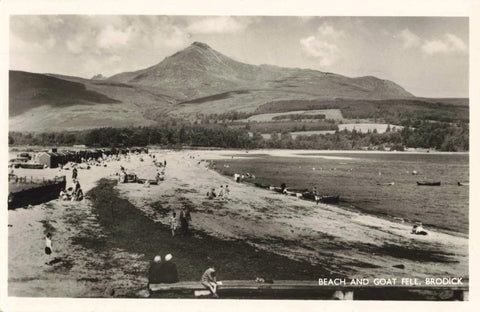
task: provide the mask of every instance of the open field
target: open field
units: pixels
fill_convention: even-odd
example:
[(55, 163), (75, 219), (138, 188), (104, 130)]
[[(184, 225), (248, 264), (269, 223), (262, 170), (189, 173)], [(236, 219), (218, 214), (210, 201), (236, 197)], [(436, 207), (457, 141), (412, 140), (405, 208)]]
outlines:
[(403, 128), (403, 126), (384, 124), (368, 123), (364, 123), (358, 124), (340, 124), (338, 125), (339, 131), (347, 130), (349, 131), (353, 131), (354, 129), (358, 132), (366, 133), (369, 131), (373, 132), (375, 130), (379, 133), (384, 133), (386, 132), (388, 127), (390, 127), (391, 131), (401, 131)]

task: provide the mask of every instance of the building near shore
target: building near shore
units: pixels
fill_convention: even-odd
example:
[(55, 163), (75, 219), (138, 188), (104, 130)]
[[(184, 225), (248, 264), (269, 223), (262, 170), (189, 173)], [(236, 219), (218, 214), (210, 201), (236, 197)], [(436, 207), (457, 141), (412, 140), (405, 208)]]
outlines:
[(64, 165), (64, 156), (60, 154), (52, 152), (43, 152), (38, 155), (38, 162), (50, 168), (57, 168), (60, 164)]

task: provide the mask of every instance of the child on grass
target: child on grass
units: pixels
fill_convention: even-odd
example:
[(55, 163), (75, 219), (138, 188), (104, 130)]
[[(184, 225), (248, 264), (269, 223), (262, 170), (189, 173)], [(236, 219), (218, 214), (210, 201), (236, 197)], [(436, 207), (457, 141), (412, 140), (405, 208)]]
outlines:
[(171, 234), (172, 232), (172, 237), (174, 237), (177, 226), (176, 212), (173, 212), (171, 217), (170, 218), (169, 223), (170, 221)]

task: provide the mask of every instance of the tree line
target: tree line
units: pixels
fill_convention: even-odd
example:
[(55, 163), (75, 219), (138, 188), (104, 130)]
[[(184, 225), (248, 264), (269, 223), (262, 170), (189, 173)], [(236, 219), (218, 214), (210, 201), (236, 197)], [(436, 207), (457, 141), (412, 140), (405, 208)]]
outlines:
[(430, 122), (421, 120), (410, 123), (401, 131), (389, 131), (380, 134), (375, 131), (364, 133), (354, 131), (337, 131), (332, 134), (322, 134), (306, 136), (297, 136), (294, 140), (289, 132), (273, 132), (270, 139), (266, 139), (257, 131), (250, 132), (244, 129), (187, 127), (183, 126), (179, 127), (157, 128), (148, 127), (126, 128), (103, 128), (71, 132), (59, 132), (31, 133), (9, 132), (9, 145), (35, 145), (52, 146), (82, 144), (93, 147), (120, 147), (155, 145), (170, 147), (190, 146), (195, 147), (243, 148), (251, 149), (260, 148), (311, 149), (336, 149), (345, 150), (365, 148), (388, 148), (402, 150), (407, 147), (416, 148), (429, 148), (444, 151), (469, 151), (469, 129), (467, 123), (454, 124), (442, 122)]

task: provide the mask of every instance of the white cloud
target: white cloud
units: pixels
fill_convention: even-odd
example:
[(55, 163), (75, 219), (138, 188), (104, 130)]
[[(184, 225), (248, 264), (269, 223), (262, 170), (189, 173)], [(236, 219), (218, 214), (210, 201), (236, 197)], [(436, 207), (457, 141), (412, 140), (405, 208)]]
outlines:
[(464, 52), (468, 52), (468, 49), (466, 45), (463, 40), (452, 34), (446, 34), (443, 40), (438, 39), (425, 41), (421, 48), (424, 53), (428, 55), (439, 54), (437, 53), (442, 53), (447, 54), (445, 53)]
[(344, 36), (344, 33), (341, 31), (335, 30), (334, 27), (329, 24), (325, 22), (318, 28), (318, 34), (324, 37), (336, 38)]
[(302, 39), (300, 41), (302, 51), (309, 57), (317, 59), (319, 61), (319, 65), (324, 66), (330, 66), (338, 61), (340, 54), (339, 43), (340, 45), (341, 40), (345, 38), (345, 33), (342, 31), (336, 30), (333, 26), (326, 22), (324, 22), (317, 30), (316, 34)]
[(309, 56), (315, 58), (319, 60), (321, 66), (329, 66), (333, 64), (338, 58), (338, 54), (339, 50), (336, 44), (325, 41), (318, 38), (314, 36), (310, 36), (302, 39), (300, 41), (303, 51)]
[(153, 42), (155, 48), (160, 48), (165, 46), (171, 48), (176, 49), (184, 47), (189, 41), (189, 36), (186, 32), (181, 29), (177, 27), (172, 27), (168, 29), (160, 29), (160, 31), (154, 35)]
[(89, 49), (89, 43), (88, 45), (89, 40), (91, 42), (89, 37), (87, 33), (81, 33), (83, 34), (77, 33), (79, 34), (72, 35), (66, 42), (66, 46), (68, 50), (69, 51), (75, 54), (79, 54), (84, 52), (85, 49)]
[(447, 41), (453, 50), (460, 51), (467, 51), (468, 49), (465, 43), (461, 39), (456, 36), (452, 34), (446, 34)]
[(403, 49), (407, 49), (419, 46), (421, 44), (421, 40), (420, 37), (413, 33), (407, 28), (403, 30), (398, 34), (403, 43)]
[(47, 39), (40, 42), (25, 40), (14, 34), (11, 34), (10, 39), (10, 49), (11, 53), (46, 53), (55, 46), (56, 42), (55, 38), (53, 36), (49, 36)]
[(431, 41), (426, 41), (422, 46), (422, 51), (427, 54), (429, 55), (439, 53), (445, 53), (449, 52), (449, 48), (446, 43), (440, 40), (429, 40)]
[(243, 31), (251, 23), (251, 19), (243, 18), (240, 20), (233, 17), (225, 16), (221, 16), (219, 17), (210, 17), (202, 18), (193, 22), (187, 26), (186, 30), (193, 34), (209, 34), (230, 33), (234, 33)]
[(129, 27), (124, 30), (119, 29), (115, 28), (111, 25), (107, 25), (98, 35), (97, 40), (98, 47), (107, 49), (111, 48), (115, 48), (126, 45), (133, 33), (132, 27)]

